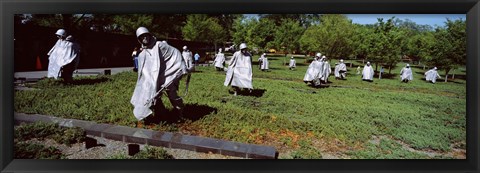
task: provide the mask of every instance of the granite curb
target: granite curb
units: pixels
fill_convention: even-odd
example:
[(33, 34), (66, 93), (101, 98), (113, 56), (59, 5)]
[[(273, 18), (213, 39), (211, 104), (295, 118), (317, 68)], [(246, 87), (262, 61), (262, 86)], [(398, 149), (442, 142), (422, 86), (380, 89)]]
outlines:
[(278, 153), (275, 148), (268, 146), (241, 143), (211, 138), (195, 136), (185, 135), (178, 133), (156, 131), (108, 124), (102, 124), (89, 121), (71, 119), (67, 119), (44, 115), (36, 114), (15, 113), (14, 119), (16, 124), (39, 122), (55, 123), (65, 127), (79, 127), (85, 130), (88, 135), (96, 136), (128, 143), (145, 144), (153, 146), (158, 146), (168, 148), (183, 149), (198, 152), (220, 154), (224, 155), (248, 158), (257, 159), (278, 159)]

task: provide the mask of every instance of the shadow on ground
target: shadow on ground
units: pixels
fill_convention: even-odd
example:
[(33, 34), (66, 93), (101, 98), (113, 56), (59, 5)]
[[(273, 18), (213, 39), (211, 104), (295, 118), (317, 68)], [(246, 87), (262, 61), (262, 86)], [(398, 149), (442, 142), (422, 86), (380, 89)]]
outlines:
[[(245, 96), (262, 97), (263, 95), (266, 91), (265, 89), (254, 89), (252, 90), (244, 89), (239, 91), (238, 90), (237, 95)], [(228, 92), (231, 94), (235, 93), (231, 90)]]
[[(323, 83), (319, 85), (316, 85), (311, 82), (307, 82), (306, 84), (312, 88), (326, 88), (330, 87), (329, 83), (333, 83), (329, 81), (326, 83), (321, 82)], [(317, 92), (313, 92), (311, 93), (315, 93)]]
[[(385, 73), (383, 74), (382, 75), (382, 79), (393, 79), (397, 77), (399, 78), (399, 75), (394, 73), (391, 74)], [(378, 79), (379, 75), (379, 72), (375, 72), (374, 78)]]
[(209, 114), (218, 112), (216, 108), (215, 108), (204, 105), (194, 104), (186, 104), (183, 110), (183, 118), (179, 118), (179, 113), (178, 111), (173, 109), (171, 110), (166, 109), (164, 106), (158, 106), (156, 114), (150, 116), (146, 118), (145, 119), (145, 125), (160, 124), (161, 122), (165, 122), (167, 124), (181, 123), (187, 120), (196, 121), (200, 119)]

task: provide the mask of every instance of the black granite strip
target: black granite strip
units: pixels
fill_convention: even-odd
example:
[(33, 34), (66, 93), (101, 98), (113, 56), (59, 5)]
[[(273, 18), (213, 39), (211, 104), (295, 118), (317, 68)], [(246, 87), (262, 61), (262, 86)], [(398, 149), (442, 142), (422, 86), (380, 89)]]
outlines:
[(55, 117), (35, 114), (31, 115), (20, 113), (15, 113), (15, 123), (18, 124), (23, 122), (30, 123), (38, 121), (56, 123), (62, 126), (73, 127), (80, 127), (84, 129), (88, 135), (103, 137), (109, 139), (121, 141), (136, 144), (146, 144), (148, 145), (182, 149), (207, 153), (212, 153), (232, 156), (256, 159), (278, 159), (278, 153), (274, 147), (241, 143), (222, 140), (218, 139), (201, 137), (197, 136), (184, 135), (180, 133), (162, 132), (144, 129), (140, 129), (123, 126), (120, 126), (108, 124), (98, 124), (93, 122), (71, 119), (66, 119)]

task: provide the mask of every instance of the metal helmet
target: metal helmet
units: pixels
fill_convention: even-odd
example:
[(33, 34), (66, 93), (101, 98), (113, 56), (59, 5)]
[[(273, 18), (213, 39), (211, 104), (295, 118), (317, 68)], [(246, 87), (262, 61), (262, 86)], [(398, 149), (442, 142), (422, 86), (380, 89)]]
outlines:
[(246, 43), (241, 43), (239, 47), (239, 49), (243, 49), (247, 48), (247, 47)]
[(317, 53), (316, 55), (317, 57), (321, 57), (321, 53)]
[(408, 67), (410, 67), (410, 65), (408, 64), (405, 65)]
[(437, 70), (437, 67), (434, 67), (434, 70)]
[(55, 34), (59, 36), (61, 36), (65, 37), (66, 35), (66, 31), (63, 29), (58, 29)]
[(367, 65), (370, 65), (370, 62), (367, 62)]
[(326, 59), (326, 56), (323, 55), (322, 58), (325, 59)]
[(343, 63), (343, 59), (339, 59), (341, 60), (339, 61)]
[(187, 50), (187, 46), (183, 46), (183, 50)]
[(136, 31), (136, 35), (138, 39), (139, 37), (139, 36), (146, 33), (150, 34), (150, 33), (147, 28), (143, 27), (139, 27)]
[(292, 59), (294, 59), (293, 55), (291, 58)]
[(263, 53), (264, 57), (266, 54), (267, 53)]

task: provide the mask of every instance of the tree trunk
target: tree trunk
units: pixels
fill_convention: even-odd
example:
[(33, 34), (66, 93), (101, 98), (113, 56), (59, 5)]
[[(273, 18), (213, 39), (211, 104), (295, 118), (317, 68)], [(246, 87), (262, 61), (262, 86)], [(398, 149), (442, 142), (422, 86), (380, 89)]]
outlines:
[(453, 70), (452, 74), (453, 72), (452, 76), (452, 80), (456, 79), (455, 78), (455, 70)]
[(445, 69), (445, 82), (447, 82), (448, 78), (448, 76), (450, 69)]

